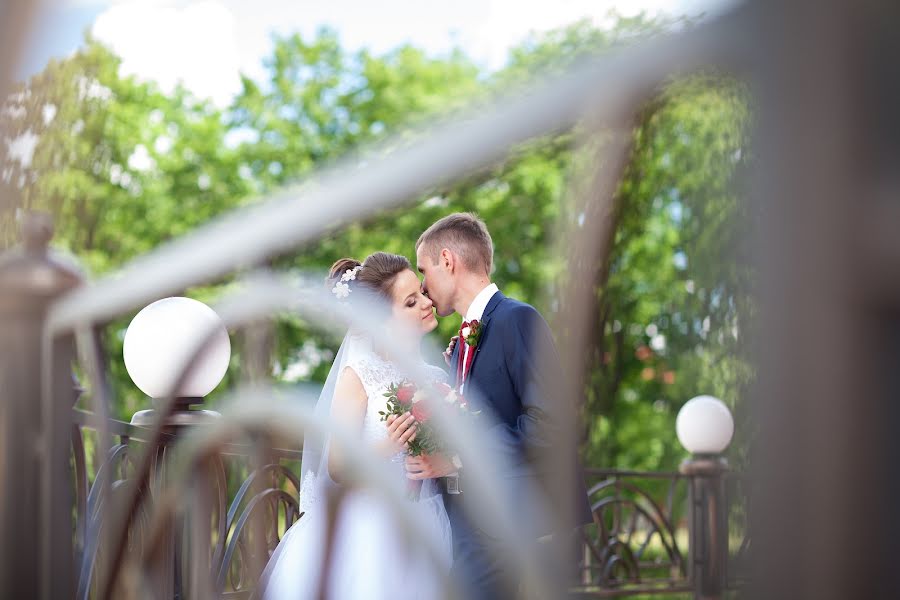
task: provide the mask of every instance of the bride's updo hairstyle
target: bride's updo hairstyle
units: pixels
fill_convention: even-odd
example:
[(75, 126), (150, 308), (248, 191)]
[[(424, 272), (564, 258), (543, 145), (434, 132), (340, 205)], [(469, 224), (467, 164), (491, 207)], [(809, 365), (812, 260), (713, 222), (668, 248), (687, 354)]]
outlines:
[(391, 289), (397, 276), (405, 270), (411, 270), (411, 265), (408, 259), (404, 256), (382, 252), (375, 252), (367, 257), (362, 263), (352, 258), (341, 258), (332, 265), (326, 283), (329, 288), (335, 291), (335, 287), (344, 284), (346, 288), (338, 291), (335, 295), (340, 301), (352, 303), (361, 297), (366, 298), (371, 302), (391, 303)]

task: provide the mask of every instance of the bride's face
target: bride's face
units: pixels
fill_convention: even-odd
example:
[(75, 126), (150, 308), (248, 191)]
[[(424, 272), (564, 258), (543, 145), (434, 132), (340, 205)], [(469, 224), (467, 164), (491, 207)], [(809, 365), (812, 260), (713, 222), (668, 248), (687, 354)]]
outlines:
[(437, 327), (437, 321), (434, 314), (434, 306), (431, 300), (423, 294), (421, 284), (416, 274), (411, 270), (405, 270), (396, 276), (392, 289), (392, 311), (393, 319), (424, 335)]

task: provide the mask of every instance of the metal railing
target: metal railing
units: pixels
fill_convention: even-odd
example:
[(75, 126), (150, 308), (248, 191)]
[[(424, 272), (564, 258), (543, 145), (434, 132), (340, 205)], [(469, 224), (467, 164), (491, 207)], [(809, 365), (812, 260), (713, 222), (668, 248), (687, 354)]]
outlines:
[[(250, 597), (260, 576), (259, 566), (265, 565), (286, 530), (301, 517), (299, 498), (301, 487), (297, 474), (301, 453), (299, 449), (269, 448), (264, 456), (259, 456), (251, 443), (224, 445), (209, 463), (210, 481), (208, 514), (211, 518), (208, 567), (212, 580), (212, 591), (216, 597), (239, 598)], [(103, 561), (98, 544), (100, 537), (88, 535), (87, 531), (100, 529), (108, 503), (121, 502), (124, 491), (132, 484), (135, 468), (132, 455), (140, 456), (142, 446), (153, 439), (152, 431), (121, 421), (108, 421), (108, 433), (119, 440), (109, 450), (102, 464), (89, 470), (86, 437), (94, 446), (99, 442), (96, 433), (90, 426), (95, 420), (92, 415), (77, 409), (73, 413), (72, 450), (75, 490), (75, 563), (78, 570), (76, 598), (80, 600), (96, 597), (99, 584), (95, 575), (97, 565)], [(133, 560), (141, 560), (140, 553), (146, 542), (153, 498), (161, 495), (164, 488), (167, 449), (176, 441), (177, 432), (170, 432), (152, 468), (154, 476), (146, 491), (150, 497), (132, 530), (128, 551), (139, 554)], [(160, 561), (173, 567), (178, 562), (177, 572), (171, 572), (166, 579), (172, 586), (172, 596), (184, 597), (186, 578), (192, 563), (177, 552), (183, 546), (177, 541)], [(252, 518), (261, 514), (263, 528), (254, 530), (251, 526)], [(103, 490), (107, 487), (114, 491), (105, 499)]]
[[(569, 593), (584, 598), (691, 595), (696, 588), (691, 527), (696, 512), (702, 521), (708, 507), (694, 504), (690, 492), (695, 476), (674, 472), (648, 472), (589, 468), (584, 471), (595, 521), (580, 532), (576, 584), (570, 586)], [(209, 464), (212, 475), (209, 514), (212, 518), (209, 565), (215, 597), (242, 598), (253, 596), (260, 573), (286, 530), (302, 516), (300, 500), (301, 486), (296, 474), (301, 454), (299, 449), (272, 448), (265, 457), (257, 456), (253, 443), (224, 445)], [(114, 491), (105, 502), (121, 502), (121, 492), (130, 486), (134, 472), (133, 451), (153, 438), (149, 429), (111, 419), (107, 431), (117, 440), (102, 463), (91, 470), (85, 440), (97, 445), (93, 416), (78, 408), (73, 412), (72, 448), (75, 488), (75, 554), (78, 571), (76, 599), (84, 600), (97, 595), (96, 565), (104, 560), (96, 544), (88, 546), (87, 529), (98, 526), (106, 509), (102, 492), (106, 484)], [(730, 524), (723, 538), (711, 541), (723, 545), (730, 568), (726, 579), (729, 590), (741, 587), (745, 578), (744, 567), (747, 544), (745, 492), (739, 489), (742, 480), (733, 474), (725, 474), (727, 493), (723, 496)], [(171, 432), (153, 467), (154, 479), (146, 492), (151, 498), (137, 520), (128, 547), (138, 562), (148, 533), (151, 499), (161, 494), (164, 485), (166, 450), (174, 442), (178, 432)], [(179, 569), (168, 573), (175, 596), (183, 596), (191, 562), (176, 554), (177, 543), (162, 560), (165, 565), (179, 563)], [(262, 532), (252, 530), (251, 519), (261, 513)]]
[[(27, 251), (0, 264), (0, 344), (3, 348), (0, 477), (3, 489), (0, 499), (0, 592), (5, 597), (70, 598), (75, 591), (69, 464), (72, 433), (70, 362), (75, 356), (74, 336), (85, 349), (95, 326), (158, 298), (260, 263), (342, 225), (405, 202), (428, 187), (459, 178), (501, 158), (514, 144), (579, 123), (626, 129), (636, 108), (672, 75), (715, 66), (731, 71), (749, 66), (759, 102), (755, 199), (761, 208), (754, 239), (761, 267), (760, 383), (753, 395), (760, 442), (755, 457), (754, 543), (757, 566), (753, 589), (760, 597), (833, 599), (890, 597), (900, 586), (900, 578), (889, 563), (896, 553), (900, 517), (888, 501), (897, 487), (897, 443), (888, 424), (895, 420), (900, 297), (896, 283), (898, 125), (895, 117), (898, 80), (894, 61), (900, 47), (896, 33), (900, 10), (896, 3), (799, 0), (793, 3), (762, 2), (678, 34), (583, 63), (563, 78), (536, 86), (475, 115), (435, 130), (424, 140), (395, 152), (328, 171), (307, 188), (286, 191), (258, 207), (242, 211), (141, 258), (116, 275), (66, 295), (78, 282), (69, 270), (47, 259), (42, 247), (49, 239), (39, 226), (27, 240)], [(585, 232), (574, 228), (570, 318), (577, 324), (590, 308), (594, 269), (608, 248), (611, 231)], [(585, 201), (600, 214), (610, 214), (618, 166), (628, 158), (625, 143), (589, 188)], [(666, 537), (660, 565), (680, 576), (684, 559), (671, 518), (654, 521), (659, 537)], [(102, 455), (113, 450), (101, 392), (96, 409)], [(128, 579), (114, 563), (98, 594), (109, 598)], [(589, 334), (574, 326), (562, 349), (578, 353)], [(20, 40), (17, 18), (0, 23), (3, 45)], [(649, 554), (633, 555), (618, 562), (628, 574)], [(14, 65), (4, 45), (1, 92)], [(10, 3), (27, 16), (29, 2)], [(624, 494), (624, 484), (598, 488)], [(583, 381), (573, 376), (570, 397)], [(596, 539), (612, 540), (610, 527)]]

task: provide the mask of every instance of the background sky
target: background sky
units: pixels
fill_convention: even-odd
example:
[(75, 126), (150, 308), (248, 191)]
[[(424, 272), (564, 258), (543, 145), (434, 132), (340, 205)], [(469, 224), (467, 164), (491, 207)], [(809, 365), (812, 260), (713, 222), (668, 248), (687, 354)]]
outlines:
[(439, 56), (459, 46), (482, 67), (493, 70), (503, 66), (508, 50), (532, 32), (550, 30), (586, 17), (601, 25), (612, 9), (627, 16), (639, 13), (698, 16), (719, 14), (734, 3), (730, 0), (461, 0), (437, 2), (430, 0), (318, 0), (59, 0), (45, 10), (20, 73), (23, 78), (42, 69), (50, 58), (67, 56), (78, 47), (88, 30), (123, 58), (123, 72), (157, 81), (164, 90), (170, 90), (179, 79), (198, 96), (210, 98), (219, 105), (225, 105), (239, 89), (239, 72), (260, 80), (263, 75), (263, 59), (272, 48), (272, 35), (299, 32), (308, 37), (324, 25), (336, 30), (344, 46), (351, 49), (369, 48), (378, 54), (408, 42)]

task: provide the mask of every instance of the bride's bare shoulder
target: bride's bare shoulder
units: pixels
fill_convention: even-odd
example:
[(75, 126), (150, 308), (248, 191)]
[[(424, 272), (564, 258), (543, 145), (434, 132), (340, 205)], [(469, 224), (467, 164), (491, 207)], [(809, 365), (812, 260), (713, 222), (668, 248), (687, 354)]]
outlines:
[(342, 370), (338, 378), (335, 390), (335, 398), (342, 398), (353, 399), (364, 403), (366, 399), (366, 394), (364, 386), (360, 377), (355, 368), (351, 365), (347, 365)]

